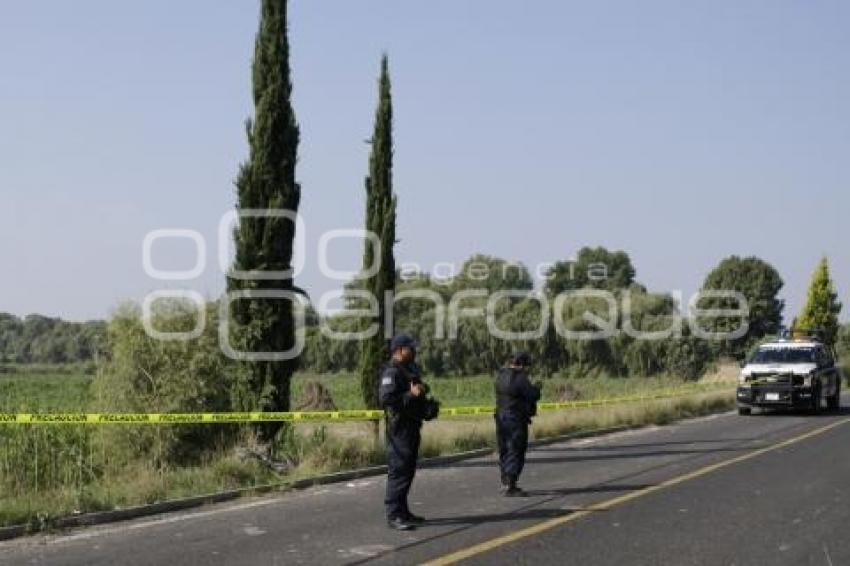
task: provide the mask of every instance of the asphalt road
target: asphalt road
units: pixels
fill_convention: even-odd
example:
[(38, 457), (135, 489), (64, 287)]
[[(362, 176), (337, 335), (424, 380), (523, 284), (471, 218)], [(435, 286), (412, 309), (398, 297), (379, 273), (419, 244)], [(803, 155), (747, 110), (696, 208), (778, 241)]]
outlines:
[(531, 495), (521, 500), (498, 497), (498, 472), (491, 457), (419, 471), (412, 495), (414, 511), (429, 518), (429, 524), (413, 532), (399, 533), (386, 529), (382, 510), (383, 477), (206, 507), (198, 510), (74, 531), (61, 535), (30, 537), (0, 544), (0, 564), (115, 565), (171, 565), (406, 564), (463, 559), (473, 564), (753, 565), (850, 564), (850, 410), (840, 414), (812, 415), (776, 414), (748, 417), (726, 414), (673, 425), (551, 445), (532, 450), (522, 483)]

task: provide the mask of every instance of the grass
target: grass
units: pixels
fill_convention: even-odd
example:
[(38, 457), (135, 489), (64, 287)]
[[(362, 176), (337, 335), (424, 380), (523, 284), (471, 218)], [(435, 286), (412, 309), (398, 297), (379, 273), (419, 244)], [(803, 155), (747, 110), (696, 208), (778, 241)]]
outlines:
[[(682, 419), (730, 409), (734, 406), (734, 395), (728, 390), (673, 398), (562, 411), (546, 411), (535, 417), (530, 437), (539, 439), (573, 433), (623, 426), (633, 427), (665, 424)], [(423, 454), (433, 456), (471, 449), (495, 446), (495, 433), (493, 419), (489, 418), (467, 419), (462, 421), (446, 420), (427, 424), (423, 432)]]
[(92, 377), (84, 374), (60, 374), (47, 372), (0, 374), (0, 412), (60, 412), (83, 411), (90, 405), (90, 388)]
[(97, 367), (94, 362), (80, 362), (78, 363), (60, 363), (56, 364), (42, 363), (23, 364), (19, 363), (0, 363), (0, 374), (15, 374), (19, 375), (38, 374), (65, 375), (95, 375)]
[(232, 455), (223, 455), (214, 458), (206, 465), (168, 470), (160, 470), (140, 462), (101, 477), (98, 481), (79, 484), (71, 482), (48, 489), (32, 489), (24, 493), (5, 490), (0, 499), (0, 525), (28, 524), (33, 531), (42, 530), (50, 526), (55, 519), (85, 512), (115, 509), (172, 499), (272, 483), (281, 479), (259, 463), (242, 461)]
[[(39, 366), (9, 373), (0, 373), (0, 412), (63, 412), (85, 411), (90, 403), (90, 387), (92, 376), (77, 368)], [(560, 393), (566, 388), (576, 391), (580, 399), (589, 400), (643, 394), (684, 385), (681, 379), (670, 377), (632, 378), (551, 378), (543, 381), (543, 401), (561, 401)], [(452, 378), (432, 378), (427, 380), (432, 389), (432, 393), (445, 407), (491, 405), (494, 400), (492, 375)], [(292, 385), (293, 405), (297, 405), (304, 396), (305, 383), (312, 381), (321, 383), (328, 389), (338, 409), (358, 409), (363, 407), (358, 374), (320, 375), (300, 372), (294, 377)]]
[[(179, 467), (155, 463), (134, 456), (133, 446), (115, 446), (109, 427), (35, 425), (23, 426), (0, 426), (0, 525), (28, 523), (34, 531), (49, 527), (56, 518), (76, 513), (118, 508), (229, 489), (292, 481), (296, 479), (383, 463), (383, 443), (375, 440), (373, 424), (352, 422), (333, 424), (299, 424), (284, 441), (282, 451), (292, 466), (284, 476), (233, 449), (212, 453), (198, 465)], [(620, 425), (662, 424), (677, 419), (711, 412), (733, 406), (732, 392), (699, 393), (686, 397), (542, 413), (534, 420), (533, 435), (537, 438)], [(80, 369), (42, 367), (0, 372), (0, 412), (44, 411), (86, 411), (90, 398), (91, 376)], [(421, 456), (428, 457), (495, 445), (492, 416), (437, 420), (424, 426)], [(555, 401), (567, 385), (584, 400), (652, 393), (684, 384), (681, 380), (669, 378), (595, 378), (591, 379), (554, 379), (544, 382), (544, 400)], [(489, 375), (463, 378), (429, 379), (434, 394), (447, 406), (493, 404), (492, 379)], [(358, 377), (352, 374), (330, 375), (298, 374), (293, 382), (293, 397), (297, 402), (307, 381), (319, 381), (329, 389), (339, 409), (361, 408)]]
[[(554, 377), (543, 381), (542, 401), (561, 401), (559, 393), (565, 388), (569, 388), (578, 393), (580, 399), (587, 400), (637, 395), (686, 385), (681, 379), (673, 377), (613, 378), (608, 377), (590, 378), (568, 378)], [(494, 389), (493, 377), (488, 375), (447, 378), (430, 378), (426, 380), (431, 388), (433, 396), (441, 401), (445, 407), (466, 406), (488, 406), (494, 403)], [(327, 375), (300, 373), (293, 378), (292, 393), (295, 404), (303, 398), (305, 384), (310, 381), (319, 382), (329, 390), (337, 408), (343, 410), (363, 408), (359, 375), (346, 373)]]

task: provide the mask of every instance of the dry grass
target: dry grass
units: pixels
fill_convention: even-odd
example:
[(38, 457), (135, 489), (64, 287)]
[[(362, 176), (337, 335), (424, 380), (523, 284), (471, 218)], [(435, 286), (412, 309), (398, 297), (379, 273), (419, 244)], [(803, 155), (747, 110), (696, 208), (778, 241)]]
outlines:
[[(624, 426), (664, 425), (677, 420), (728, 410), (734, 407), (734, 392), (725, 390), (672, 398), (568, 410), (543, 412), (535, 418), (531, 437), (539, 439), (577, 432)], [(375, 443), (372, 426), (368, 423), (346, 423), (330, 427), (313, 427), (313, 431), (323, 428), (326, 436), (323, 445), (315, 447), (319, 453), (326, 453), (321, 457), (313, 456), (308, 461), (309, 473), (324, 473), (348, 469), (344, 462), (329, 456), (343, 453), (348, 461), (378, 463), (383, 460), (381, 443)], [(495, 428), (492, 415), (478, 417), (446, 418), (424, 424), (420, 457), (430, 457), (495, 446)], [(360, 451), (367, 457), (352, 459), (351, 454)], [(303, 470), (298, 470), (299, 477), (303, 475)]]
[(574, 432), (622, 426), (664, 425), (674, 421), (728, 410), (734, 407), (735, 399), (733, 391), (703, 393), (691, 396), (656, 400), (647, 402), (633, 403), (588, 409), (581, 409), (570, 412), (556, 412), (545, 414), (538, 418), (533, 427), (534, 438), (544, 438)]
[(727, 383), (732, 384), (736, 383), (741, 370), (739, 364), (733, 360), (723, 360), (718, 363), (716, 368), (700, 379), (700, 383)]

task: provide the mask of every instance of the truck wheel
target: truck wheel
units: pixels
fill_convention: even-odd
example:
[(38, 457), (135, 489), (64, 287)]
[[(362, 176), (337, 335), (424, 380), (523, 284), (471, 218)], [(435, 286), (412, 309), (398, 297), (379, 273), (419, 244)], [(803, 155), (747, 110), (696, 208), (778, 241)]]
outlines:
[(742, 416), (746, 416), (751, 415), (752, 409), (749, 407), (738, 407), (738, 414)]
[(836, 385), (836, 390), (834, 395), (827, 397), (827, 406), (829, 410), (836, 411), (840, 409), (840, 388), (841, 390), (840, 381)]

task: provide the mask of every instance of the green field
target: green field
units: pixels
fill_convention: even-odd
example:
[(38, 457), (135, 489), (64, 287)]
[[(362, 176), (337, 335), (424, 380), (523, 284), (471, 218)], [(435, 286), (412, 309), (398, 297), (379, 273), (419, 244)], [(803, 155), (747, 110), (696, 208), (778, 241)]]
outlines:
[(0, 412), (59, 412), (82, 411), (88, 408), (90, 401), (90, 388), (92, 377), (85, 375), (59, 375), (48, 373), (35, 373), (26, 375), (4, 376), (0, 375)]
[[(584, 400), (618, 397), (655, 392), (659, 390), (682, 386), (688, 383), (680, 379), (669, 377), (631, 378), (607, 378), (601, 377), (581, 379), (570, 379), (558, 377), (543, 379), (543, 401), (565, 401), (564, 390), (571, 390), (577, 398)], [(443, 378), (426, 378), (426, 382), (430, 385), (433, 396), (440, 400), (444, 406), (485, 406), (494, 404), (493, 376), (480, 375), (465, 377)], [(316, 381), (328, 388), (335, 403), (340, 410), (362, 408), (359, 376), (355, 374), (318, 375), (314, 374), (296, 374), (292, 390), (294, 403), (303, 398), (304, 384), (309, 381)]]
[[(13, 373), (0, 373), (0, 412), (61, 412), (86, 411), (90, 405), (90, 387), (93, 377), (77, 367), (55, 366), (38, 366), (19, 370)], [(565, 401), (564, 391), (572, 391), (571, 397), (586, 400), (635, 395), (683, 385), (684, 381), (673, 378), (595, 378), (579, 379), (551, 378), (543, 380), (543, 401)], [(494, 401), (492, 376), (471, 376), (465, 377), (427, 379), (434, 396), (446, 406), (492, 405)], [(322, 375), (301, 373), (295, 376), (292, 389), (293, 407), (297, 407), (303, 401), (305, 384), (310, 381), (320, 383), (328, 389), (337, 408), (341, 410), (363, 408), (359, 376), (355, 374)]]

